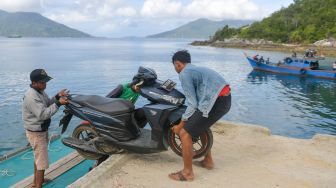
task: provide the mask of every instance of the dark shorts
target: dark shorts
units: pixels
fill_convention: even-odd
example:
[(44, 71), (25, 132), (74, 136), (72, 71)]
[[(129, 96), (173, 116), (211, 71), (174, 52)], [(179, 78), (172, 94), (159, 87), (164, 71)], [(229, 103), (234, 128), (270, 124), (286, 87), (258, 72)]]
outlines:
[(193, 139), (197, 138), (214, 124), (230, 110), (231, 104), (231, 95), (227, 96), (218, 97), (214, 105), (209, 114), (208, 118), (204, 117), (202, 112), (198, 110), (189, 118), (184, 127), (185, 130), (191, 135)]

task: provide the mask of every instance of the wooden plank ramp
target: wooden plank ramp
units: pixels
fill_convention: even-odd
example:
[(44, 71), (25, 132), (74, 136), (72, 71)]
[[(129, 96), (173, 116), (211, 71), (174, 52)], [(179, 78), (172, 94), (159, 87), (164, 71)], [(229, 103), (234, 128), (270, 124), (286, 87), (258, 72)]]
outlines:
[[(68, 155), (52, 164), (46, 171), (45, 174), (45, 178), (52, 180), (56, 179), (56, 178), (80, 163), (85, 160), (82, 156), (81, 156), (75, 151)], [(31, 188), (34, 176), (32, 175), (28, 177), (19, 182), (12, 186), (14, 188)]]

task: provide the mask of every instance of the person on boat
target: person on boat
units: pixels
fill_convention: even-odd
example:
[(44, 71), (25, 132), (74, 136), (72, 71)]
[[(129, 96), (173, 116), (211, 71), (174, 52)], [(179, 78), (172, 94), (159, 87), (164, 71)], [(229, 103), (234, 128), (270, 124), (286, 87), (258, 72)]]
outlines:
[(277, 66), (281, 66), (282, 62), (280, 61), (278, 61)]
[(268, 64), (270, 63), (270, 58), (267, 58), (265, 63)]
[(292, 53), (292, 58), (296, 58), (297, 56), (297, 54), (294, 50)]
[(259, 60), (260, 63), (264, 63), (265, 62), (263, 56), (261, 56)]
[(34, 176), (33, 187), (37, 187), (40, 188), (44, 182), (47, 182), (48, 180), (44, 178), (44, 174), (45, 170), (49, 167), (48, 156), (48, 129), (50, 125), (51, 121), (51, 117), (57, 112), (60, 106), (68, 103), (66, 98), (68, 95), (68, 91), (65, 89), (62, 90), (56, 95), (52, 98), (49, 98), (47, 94), (43, 91), (46, 89), (47, 84), (52, 78), (48, 76), (45, 70), (41, 69), (36, 69), (31, 72), (30, 77), (31, 83), (30, 87), (25, 94), (23, 99), (22, 112), (22, 116), (27, 138), (33, 150), (34, 156)]
[[(182, 50), (175, 53), (172, 58), (172, 62), (176, 71), (179, 75), (180, 82), (186, 96), (186, 104), (187, 108), (185, 112), (182, 116), (181, 122), (173, 127), (171, 130), (181, 138), (184, 167), (183, 170), (169, 174), (169, 177), (174, 180), (181, 181), (192, 181), (194, 178), (194, 174), (192, 166), (193, 152), (193, 143), (192, 139), (196, 139), (213, 125), (217, 121), (230, 110), (231, 104), (230, 86), (220, 74), (208, 68), (196, 66), (191, 64), (191, 60), (190, 53), (186, 50)], [(210, 170), (214, 168), (214, 163), (212, 157), (211, 151), (210, 149), (203, 160), (198, 162), (197, 165)]]
[(333, 70), (336, 71), (336, 60), (333, 64)]
[(253, 56), (253, 60), (257, 61), (258, 62), (259, 61), (258, 56), (260, 55), (256, 54), (258, 55)]
[(311, 49), (307, 49), (309, 50), (306, 50), (305, 55), (305, 57), (308, 57), (306, 58), (311, 57)]

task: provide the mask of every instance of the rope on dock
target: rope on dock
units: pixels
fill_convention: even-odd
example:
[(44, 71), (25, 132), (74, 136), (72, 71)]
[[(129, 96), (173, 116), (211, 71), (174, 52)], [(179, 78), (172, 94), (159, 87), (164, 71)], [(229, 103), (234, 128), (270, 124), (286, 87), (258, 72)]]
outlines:
[[(15, 174), (17, 173), (13, 170), (9, 169), (0, 169), (0, 172), (1, 176), (9, 176), (9, 177), (17, 175)], [(5, 153), (3, 156), (5, 159), (6, 161), (8, 157)]]
[(0, 169), (0, 172), (1, 176), (6, 176), (11, 177), (16, 175), (16, 172), (14, 170), (8, 169)]
[(58, 137), (58, 135), (56, 134), (52, 134), (50, 137), (49, 141), (48, 142), (48, 151), (55, 152), (60, 152), (62, 149), (62, 147), (58, 146), (60, 147), (51, 147), (51, 144), (50, 144), (53, 139), (53, 135), (54, 137)]

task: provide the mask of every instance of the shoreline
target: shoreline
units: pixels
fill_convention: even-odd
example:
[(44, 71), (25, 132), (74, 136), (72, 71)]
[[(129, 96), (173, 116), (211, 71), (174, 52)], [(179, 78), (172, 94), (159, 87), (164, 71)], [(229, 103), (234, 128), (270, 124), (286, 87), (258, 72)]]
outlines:
[(213, 42), (211, 41), (194, 41), (189, 45), (196, 46), (206, 46), (218, 48), (232, 48), (239, 49), (258, 50), (269, 51), (286, 52), (291, 53), (294, 51), (298, 53), (303, 53), (308, 49), (315, 49), (320, 53), (327, 57), (336, 57), (336, 47), (330, 47), (322, 46), (310, 45), (282, 44), (277, 43), (259, 44), (251, 44), (239, 42), (239, 43), (232, 42), (218, 41)]
[(295, 187), (333, 187), (336, 183), (336, 136), (316, 134), (312, 139), (301, 139), (272, 135), (269, 129), (260, 126), (240, 123), (236, 123), (221, 121), (215, 124), (212, 128), (214, 137), (213, 154), (215, 164), (215, 168), (211, 171), (194, 166), (195, 176), (194, 182), (179, 182), (168, 179), (168, 174), (181, 169), (183, 164), (181, 158), (169, 150), (165, 152), (144, 155), (131, 153), (127, 153), (111, 156), (99, 166), (91, 171), (86, 175), (68, 187), (156, 187), (190, 187), (194, 188), (211, 187), (258, 187), (262, 188)]

